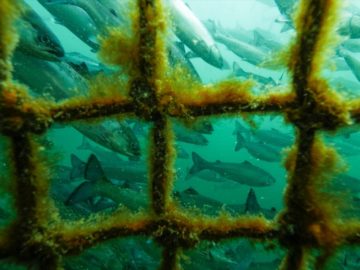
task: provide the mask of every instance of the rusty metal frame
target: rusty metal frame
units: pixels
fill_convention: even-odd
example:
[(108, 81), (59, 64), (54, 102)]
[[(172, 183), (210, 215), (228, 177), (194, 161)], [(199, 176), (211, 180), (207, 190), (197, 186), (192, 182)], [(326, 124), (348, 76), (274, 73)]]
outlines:
[[(345, 101), (332, 91), (319, 72), (324, 54), (334, 29), (333, 19), (337, 9), (339, 0), (302, 0), (297, 17), (297, 36), (289, 54), (288, 68), (292, 76), (291, 91), (254, 96), (245, 83), (224, 82), (214, 86), (201, 87), (189, 98), (189, 93), (174, 91), (164, 92), (160, 83), (165, 80), (164, 55), (165, 48), (161, 41), (164, 22), (160, 0), (137, 0), (138, 16), (134, 28), (136, 32), (136, 54), (128, 96), (112, 96), (84, 99), (56, 104), (30, 98), (22, 87), (12, 82), (10, 58), (15, 42), (12, 23), (19, 13), (19, 2), (11, 0), (2, 0), (0, 9), (0, 132), (9, 138), (11, 148), (9, 155), (12, 161), (12, 176), (15, 206), (17, 217), (0, 235), (0, 258), (12, 258), (25, 265), (36, 263), (40, 269), (61, 269), (61, 257), (68, 255), (77, 254), (86, 248), (116, 237), (143, 235), (153, 237), (163, 248), (163, 257), (160, 268), (164, 270), (179, 268), (178, 255), (181, 249), (195, 247), (198, 242), (204, 240), (218, 241), (231, 238), (244, 237), (262, 241), (277, 240), (288, 252), (279, 268), (286, 270), (305, 269), (310, 257), (310, 250), (316, 247), (320, 252), (314, 261), (314, 269), (322, 269), (328, 258), (340, 246), (345, 244), (358, 245), (360, 241), (360, 223), (356, 220), (349, 220), (346, 224), (336, 217), (327, 204), (322, 202), (316, 189), (318, 184), (328, 180), (325, 165), (336, 163), (334, 151), (324, 145), (317, 135), (322, 130), (334, 130), (360, 121), (360, 100)], [(285, 198), (286, 208), (271, 222), (262, 217), (254, 216), (233, 217), (225, 215), (213, 218), (185, 213), (176, 208), (171, 197), (173, 177), (171, 168), (173, 160), (172, 133), (169, 117), (183, 118), (219, 115), (238, 115), (242, 113), (280, 113), (296, 127), (297, 139), (287, 159), (288, 181)], [(88, 223), (81, 221), (66, 224), (57, 218), (53, 218), (48, 208), (52, 205), (48, 193), (48, 183), (33, 135), (45, 133), (52, 123), (121, 115), (135, 115), (152, 123), (149, 179), (150, 189), (151, 211), (147, 213), (133, 213), (123, 212)]]

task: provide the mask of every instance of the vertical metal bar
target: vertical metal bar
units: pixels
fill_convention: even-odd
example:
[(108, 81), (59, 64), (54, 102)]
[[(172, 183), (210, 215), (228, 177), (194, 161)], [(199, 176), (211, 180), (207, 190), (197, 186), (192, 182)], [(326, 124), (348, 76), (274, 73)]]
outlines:
[(164, 247), (163, 252), (163, 259), (161, 265), (159, 269), (162, 270), (178, 270), (178, 248), (174, 247)]
[(172, 178), (171, 169), (171, 159), (169, 135), (170, 131), (170, 124), (168, 119), (164, 116), (160, 116), (154, 124), (152, 133), (152, 137), (151, 160), (151, 186), (152, 206), (154, 211), (157, 215), (161, 215), (165, 213), (166, 208), (168, 201), (170, 190), (172, 186), (171, 182)]
[(281, 266), (281, 270), (305, 270), (306, 262), (305, 257), (306, 259), (306, 253), (304, 249), (300, 247), (294, 247), (290, 248), (287, 255), (284, 260), (284, 261)]

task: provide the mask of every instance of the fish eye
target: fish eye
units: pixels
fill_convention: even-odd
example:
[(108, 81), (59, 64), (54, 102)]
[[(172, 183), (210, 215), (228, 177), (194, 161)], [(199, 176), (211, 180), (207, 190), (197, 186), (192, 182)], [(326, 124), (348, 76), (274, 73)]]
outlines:
[(45, 35), (38, 35), (38, 36), (37, 38), (40, 43), (49, 44), (51, 43), (49, 37)]

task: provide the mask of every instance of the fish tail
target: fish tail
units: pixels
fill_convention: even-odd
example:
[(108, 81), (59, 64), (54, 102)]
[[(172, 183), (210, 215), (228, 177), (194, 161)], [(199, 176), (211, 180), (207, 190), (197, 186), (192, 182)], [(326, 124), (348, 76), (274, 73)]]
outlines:
[(255, 214), (260, 212), (261, 210), (260, 206), (258, 202), (256, 194), (253, 188), (250, 188), (249, 192), (248, 193), (245, 205), (245, 213)]
[(84, 173), (84, 178), (88, 180), (93, 182), (102, 181), (107, 181), (107, 179), (103, 169), (99, 161), (95, 155), (93, 154), (91, 154), (85, 166)]
[(106, 177), (101, 165), (96, 156), (92, 154), (89, 158), (86, 164), (79, 159), (79, 158), (72, 154), (72, 163), (76, 161), (78, 168), (80, 162), (83, 169), (84, 178), (89, 181), (86, 181), (81, 184), (73, 191), (65, 202), (66, 205), (69, 205), (88, 200), (92, 198), (97, 195), (97, 189), (96, 185), (101, 181), (105, 181)]
[(91, 145), (90, 144), (86, 138), (86, 136), (83, 136), (82, 142), (81, 145), (78, 146), (77, 149), (82, 150), (89, 150)]
[(193, 164), (188, 173), (188, 176), (191, 175), (195, 174), (200, 171), (205, 169), (209, 166), (207, 161), (204, 159), (198, 154), (194, 152), (192, 152), (192, 156)]
[(245, 138), (243, 137), (239, 131), (237, 131), (236, 134), (236, 140), (235, 147), (234, 151), (238, 151), (245, 146), (246, 142), (245, 143)]
[(238, 62), (234, 61), (233, 64), (233, 68), (232, 66), (233, 72), (233, 74), (236, 76), (240, 76), (247, 77), (247, 73), (244, 69), (243, 70), (240, 66)]
[(69, 196), (65, 202), (65, 205), (72, 205), (89, 199), (95, 196), (95, 183), (89, 181), (85, 181), (76, 188)]
[(78, 158), (75, 154), (71, 154), (71, 165), (70, 178), (72, 179), (80, 177), (82, 177), (84, 174), (85, 163)]

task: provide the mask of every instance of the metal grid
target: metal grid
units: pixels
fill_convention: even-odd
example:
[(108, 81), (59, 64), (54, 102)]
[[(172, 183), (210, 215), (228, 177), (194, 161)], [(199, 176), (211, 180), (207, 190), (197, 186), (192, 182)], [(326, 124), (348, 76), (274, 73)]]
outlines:
[[(60, 104), (31, 99), (23, 88), (12, 83), (10, 58), (15, 42), (12, 23), (19, 12), (20, 4), (12, 0), (1, 0), (0, 17), (0, 130), (10, 141), (9, 155), (12, 161), (15, 208), (18, 217), (0, 234), (0, 258), (13, 258), (26, 265), (37, 264), (40, 269), (60, 269), (62, 256), (80, 253), (84, 249), (106, 240), (118, 237), (142, 235), (153, 237), (163, 248), (163, 257), (160, 268), (166, 270), (179, 268), (178, 255), (181, 249), (192, 248), (201, 240), (218, 240), (240, 237), (252, 238), (260, 241), (277, 240), (288, 252), (281, 265), (281, 269), (305, 269), (312, 261), (315, 269), (322, 269), (329, 258), (339, 246), (346, 244), (358, 244), (360, 240), (360, 224), (357, 220), (341, 221), (325, 197), (321, 197), (317, 188), (326, 181), (337, 162), (334, 151), (324, 145), (317, 135), (320, 130), (333, 130), (360, 121), (360, 104), (358, 100), (344, 101), (329, 88), (327, 83), (320, 75), (320, 69), (326, 50), (334, 32), (334, 21), (340, 0), (302, 0), (296, 20), (297, 36), (290, 49), (288, 68), (292, 76), (291, 91), (257, 96), (251, 94), (249, 85), (243, 83), (223, 82), (217, 85), (202, 87), (192, 94), (171, 88), (173, 83), (166, 78), (165, 51), (162, 35), (166, 22), (162, 10), (160, 0), (137, 0), (138, 13), (134, 25), (134, 52), (128, 96), (110, 96), (70, 100)], [(237, 115), (244, 113), (282, 113), (297, 129), (297, 139), (287, 159), (288, 181), (285, 197), (286, 208), (271, 222), (262, 217), (241, 216), (235, 217), (224, 215), (214, 218), (193, 215), (182, 212), (173, 205), (171, 195), (173, 177), (172, 173), (173, 153), (170, 117), (185, 119), (217, 115)], [(52, 214), (51, 201), (48, 195), (48, 180), (33, 136), (45, 133), (52, 123), (103, 117), (133, 114), (152, 123), (150, 165), (150, 189), (151, 211), (147, 213), (117, 213), (104, 219), (88, 222), (79, 221), (66, 224)], [(310, 260), (312, 248), (320, 250), (314, 261)], [(115, 56), (114, 61), (122, 62)]]

